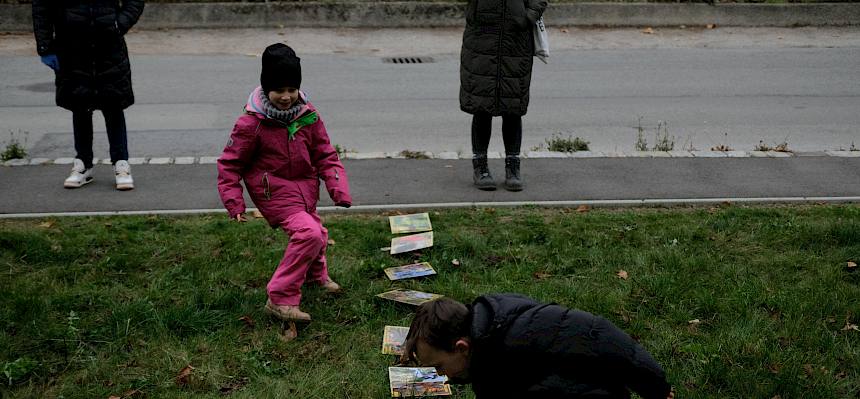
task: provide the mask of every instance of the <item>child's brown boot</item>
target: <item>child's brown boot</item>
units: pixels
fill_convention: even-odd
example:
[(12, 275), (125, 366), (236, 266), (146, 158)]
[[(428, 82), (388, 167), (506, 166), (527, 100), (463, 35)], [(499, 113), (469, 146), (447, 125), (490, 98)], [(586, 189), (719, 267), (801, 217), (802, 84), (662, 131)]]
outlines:
[(285, 321), (304, 322), (311, 322), (311, 315), (300, 310), (298, 306), (286, 305), (276, 305), (271, 302), (271, 300), (267, 300), (265, 307), (265, 311), (273, 316)]
[(321, 285), (325, 290), (327, 292), (333, 294), (340, 293), (342, 290), (341, 286), (329, 278)]

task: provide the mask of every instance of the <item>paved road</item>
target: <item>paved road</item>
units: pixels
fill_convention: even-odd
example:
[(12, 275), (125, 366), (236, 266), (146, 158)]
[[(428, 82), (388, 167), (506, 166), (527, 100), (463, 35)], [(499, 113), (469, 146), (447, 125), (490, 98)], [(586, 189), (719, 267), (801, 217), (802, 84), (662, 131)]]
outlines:
[[(614, 200), (817, 197), (851, 197), (860, 201), (860, 158), (814, 157), (788, 158), (635, 158), (547, 159), (525, 159), (522, 167), (527, 190), (517, 193), (504, 191), (484, 192), (471, 188), (470, 160), (346, 160), (345, 165), (350, 174), (352, 193), (357, 206), (390, 206), (396, 204), (429, 204)], [(154, 210), (222, 209), (215, 186), (215, 165), (140, 165), (133, 170), (138, 189), (128, 192), (119, 192), (113, 189), (113, 179), (109, 165), (97, 165), (95, 182), (81, 189), (65, 190), (60, 186), (69, 166), (60, 165), (4, 168), (0, 174), (0, 187), (21, 188), (13, 190), (0, 190), (0, 214), (115, 211)], [(500, 160), (491, 160), (491, 167), (498, 177), (504, 167)], [(323, 191), (321, 206), (330, 206), (331, 202)]]
[[(654, 128), (659, 120), (667, 121), (677, 147), (704, 149), (723, 143), (739, 150), (751, 150), (761, 139), (771, 146), (786, 139), (793, 150), (828, 150), (860, 145), (860, 47), (860, 29), (846, 30), (783, 30), (714, 32), (708, 41), (694, 33), (668, 33), (659, 39), (636, 31), (615, 33), (581, 31), (575, 38), (561, 39), (549, 65), (535, 64), (531, 109), (525, 119), (524, 149), (529, 150), (557, 132), (584, 137), (595, 151), (625, 151), (633, 149), (640, 115), (650, 143), (654, 143)], [(469, 117), (458, 109), (458, 62), (456, 32), (425, 30), (402, 35), (404, 43), (394, 43), (396, 36), (370, 45), (337, 31), (301, 32), (305, 77), (304, 86), (323, 115), (335, 143), (358, 152), (415, 150), (444, 151), (469, 151)], [(127, 112), (132, 156), (217, 156), (250, 89), (257, 83), (259, 59), (231, 50), (219, 55), (215, 45), (202, 41), (211, 53), (188, 55), (170, 48), (170, 39), (158, 48), (155, 33), (144, 33), (147, 40), (129, 37), (130, 44), (148, 50), (132, 57), (137, 104)], [(28, 131), (27, 143), (32, 157), (63, 157), (71, 155), (70, 114), (54, 106), (49, 71), (19, 50), (0, 51), (0, 129)], [(384, 63), (381, 57), (394, 54), (432, 56), (433, 63), (404, 65)], [(98, 133), (96, 141), (97, 156), (106, 154), (106, 138)], [(498, 122), (491, 150), (502, 151)], [(352, 40), (353, 49), (337, 44), (337, 39)], [(329, 52), (313, 48), (308, 43), (320, 42)], [(273, 37), (294, 42), (290, 33)], [(594, 37), (602, 35), (607, 43), (599, 44)]]

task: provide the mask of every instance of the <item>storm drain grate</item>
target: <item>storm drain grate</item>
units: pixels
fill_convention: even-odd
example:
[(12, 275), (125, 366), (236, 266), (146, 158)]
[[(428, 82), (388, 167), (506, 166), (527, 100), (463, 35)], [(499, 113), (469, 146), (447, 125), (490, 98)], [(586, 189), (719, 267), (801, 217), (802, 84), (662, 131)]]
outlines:
[(55, 82), (45, 82), (43, 83), (38, 83), (26, 85), (19, 86), (19, 88), (26, 91), (37, 92), (55, 92)]
[(387, 63), (402, 64), (413, 64), (430, 63), (434, 62), (432, 57), (392, 57), (383, 59), (383, 62)]

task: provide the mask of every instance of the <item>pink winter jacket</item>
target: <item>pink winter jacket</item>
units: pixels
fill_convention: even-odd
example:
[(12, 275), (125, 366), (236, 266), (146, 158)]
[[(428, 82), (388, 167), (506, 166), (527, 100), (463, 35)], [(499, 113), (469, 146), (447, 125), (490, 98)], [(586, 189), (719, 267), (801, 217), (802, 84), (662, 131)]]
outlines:
[(319, 179), (324, 181), (329, 195), (336, 205), (350, 207), (352, 202), (346, 173), (337, 153), (331, 144), (322, 119), (311, 114), (316, 112), (315, 106), (307, 102), (308, 109), (296, 120), (304, 120), (307, 124), (296, 130), (294, 136), (290, 138), (287, 124), (267, 117), (249, 104), (246, 108), (246, 113), (238, 118), (222, 155), (218, 160), (218, 189), (220, 197), (231, 218), (246, 211), (242, 187), (239, 180), (243, 180), (251, 199), (271, 226), (278, 226), (290, 215), (300, 211), (315, 212), (319, 196)]

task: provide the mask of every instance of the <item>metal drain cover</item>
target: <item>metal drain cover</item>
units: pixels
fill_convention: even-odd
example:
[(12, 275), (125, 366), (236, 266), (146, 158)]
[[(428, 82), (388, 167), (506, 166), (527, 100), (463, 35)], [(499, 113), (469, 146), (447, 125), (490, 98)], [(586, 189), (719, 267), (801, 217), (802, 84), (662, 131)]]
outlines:
[(433, 57), (391, 57), (389, 58), (384, 58), (383, 61), (384, 63), (405, 64), (415, 64), (430, 63), (434, 62)]
[(45, 82), (43, 83), (38, 83), (20, 86), (19, 88), (26, 91), (37, 92), (55, 92), (55, 86), (54, 82)]

